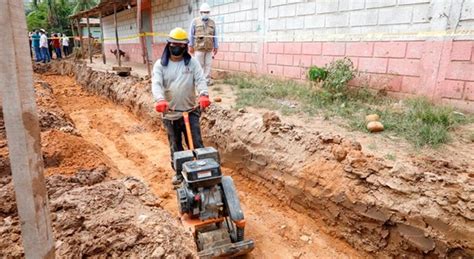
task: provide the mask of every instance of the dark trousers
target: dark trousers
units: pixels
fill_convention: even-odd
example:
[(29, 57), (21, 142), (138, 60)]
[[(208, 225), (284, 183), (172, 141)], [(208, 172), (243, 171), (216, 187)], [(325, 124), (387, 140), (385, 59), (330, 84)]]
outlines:
[(63, 50), (64, 54), (65, 57), (69, 56), (70, 52), (69, 54), (69, 46), (63, 46)]
[(57, 48), (55, 48), (56, 58), (57, 59), (61, 59), (62, 57), (61, 52), (61, 48), (59, 47)]
[[(169, 142), (171, 155), (171, 164), (173, 168), (173, 156), (174, 152), (180, 151), (184, 151), (183, 144), (183, 135), (187, 146), (189, 147), (184, 120), (185, 119), (181, 118), (173, 121), (171, 120), (163, 119), (163, 123), (168, 135)], [(200, 111), (194, 111), (189, 114), (189, 118), (192, 135), (193, 143), (195, 148), (200, 148), (204, 147), (201, 135), (200, 126)]]

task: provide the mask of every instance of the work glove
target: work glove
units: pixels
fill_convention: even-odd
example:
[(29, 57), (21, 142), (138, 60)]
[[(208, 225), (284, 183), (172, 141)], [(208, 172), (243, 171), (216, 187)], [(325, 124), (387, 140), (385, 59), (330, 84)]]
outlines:
[(169, 106), (168, 102), (164, 100), (160, 100), (162, 101), (157, 102), (155, 108), (156, 111), (162, 113), (163, 113), (168, 110)]
[(200, 109), (201, 108), (203, 110), (208, 107), (209, 107), (211, 103), (208, 96), (204, 95), (201, 95), (199, 98)]

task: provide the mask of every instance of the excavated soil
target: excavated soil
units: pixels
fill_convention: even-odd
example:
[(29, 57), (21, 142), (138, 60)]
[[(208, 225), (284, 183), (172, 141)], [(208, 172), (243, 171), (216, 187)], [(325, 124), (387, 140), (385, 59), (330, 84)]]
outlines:
[[(119, 172), (108, 156), (101, 150), (100, 146), (90, 143), (82, 137), (72, 120), (57, 103), (49, 84), (40, 81), (35, 85), (41, 130), (43, 157), (45, 163), (46, 185), (48, 192), (53, 229), (56, 242), (56, 257), (62, 258), (104, 257), (125, 258), (142, 258), (146, 257), (161, 258), (196, 258), (195, 247), (192, 237), (182, 229), (177, 220), (160, 206), (160, 201), (143, 181), (133, 177), (123, 177), (114, 181), (112, 177), (119, 177)], [(21, 239), (20, 221), (17, 213), (10, 168), (3, 116), (0, 111), (0, 201), (0, 258), (19, 258), (24, 257)]]
[[(257, 241), (255, 257), (338, 257), (347, 256), (462, 257), (471, 258), (474, 254), (474, 180), (472, 143), (465, 147), (468, 153), (451, 158), (440, 150), (429, 156), (403, 156), (395, 162), (364, 152), (360, 143), (342, 133), (337, 134), (316, 130), (270, 112), (238, 112), (224, 107), (214, 106), (202, 117), (205, 142), (219, 148), (227, 173), (235, 177), (249, 225), (247, 233)], [(121, 108), (91, 95), (82, 98), (83, 92), (76, 91), (81, 98), (64, 97), (66, 101), (60, 102), (85, 138), (101, 147), (119, 170), (143, 178), (164, 201), (163, 206), (170, 211), (175, 210), (174, 193), (168, 191), (171, 172), (163, 133), (159, 131), (160, 118), (153, 110), (149, 82), (130, 77), (122, 78), (112, 74), (91, 71), (84, 66), (57, 62), (48, 73), (74, 74), (78, 83), (91, 93), (104, 96), (125, 108)], [(42, 78), (55, 87), (69, 89), (75, 85), (65, 86), (67, 77), (49, 76)], [(333, 237), (341, 238), (358, 250), (357, 252)], [(78, 101), (92, 97), (93, 102)]]

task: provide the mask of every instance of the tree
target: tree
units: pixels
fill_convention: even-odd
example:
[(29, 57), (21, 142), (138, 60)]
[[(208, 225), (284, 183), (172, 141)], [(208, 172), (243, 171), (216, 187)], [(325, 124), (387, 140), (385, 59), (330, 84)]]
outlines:
[(72, 14), (76, 14), (82, 11), (87, 10), (93, 7), (97, 4), (97, 1), (95, 0), (77, 0), (76, 6), (74, 8), (72, 12), (74, 13)]

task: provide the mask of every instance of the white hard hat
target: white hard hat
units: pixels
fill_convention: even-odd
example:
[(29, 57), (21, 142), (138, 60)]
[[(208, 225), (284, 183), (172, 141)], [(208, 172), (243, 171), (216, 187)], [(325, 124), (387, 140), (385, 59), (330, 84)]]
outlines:
[(203, 3), (200, 7), (200, 12), (209, 12), (211, 11), (210, 8), (209, 4), (205, 3)]

